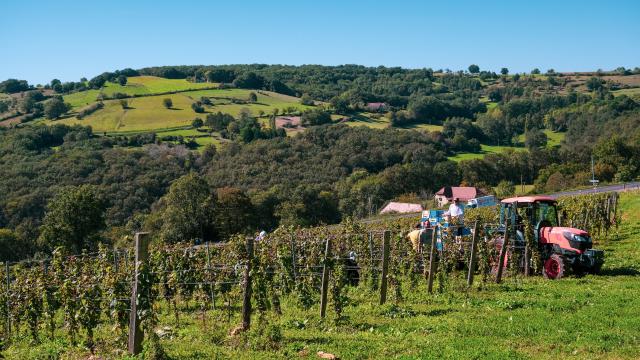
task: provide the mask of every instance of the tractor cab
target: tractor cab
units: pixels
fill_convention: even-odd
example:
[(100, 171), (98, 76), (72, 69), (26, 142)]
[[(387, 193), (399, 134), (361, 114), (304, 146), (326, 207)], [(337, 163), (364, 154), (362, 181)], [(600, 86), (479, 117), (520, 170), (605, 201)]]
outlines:
[(524, 234), (525, 218), (534, 228), (534, 234), (539, 241), (540, 229), (557, 227), (559, 224), (559, 218), (557, 206), (557, 202), (553, 198), (545, 196), (529, 196), (523, 197), (505, 199), (501, 201), (500, 212), (500, 225), (503, 230), (507, 221), (511, 224), (515, 224), (515, 226), (511, 225), (511, 229), (514, 230), (515, 241), (524, 243)]
[(576, 272), (586, 272), (598, 273), (604, 261), (604, 251), (592, 249), (593, 242), (589, 234), (583, 230), (560, 226), (557, 202), (554, 198), (547, 196), (525, 196), (505, 199), (501, 201), (500, 212), (500, 227), (503, 231), (507, 229), (506, 224), (509, 223), (509, 238), (513, 240), (516, 246), (525, 246), (525, 225), (527, 221), (533, 228), (533, 235), (537, 244), (544, 264), (543, 269), (543, 275), (548, 278), (554, 279), (562, 277), (569, 266)]

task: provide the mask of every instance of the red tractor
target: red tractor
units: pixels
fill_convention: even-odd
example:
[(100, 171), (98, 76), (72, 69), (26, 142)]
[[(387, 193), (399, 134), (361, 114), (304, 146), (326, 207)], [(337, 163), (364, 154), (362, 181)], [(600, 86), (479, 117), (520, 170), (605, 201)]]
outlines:
[[(524, 216), (532, 225), (535, 238), (543, 265), (542, 271), (545, 278), (556, 279), (563, 277), (569, 267), (577, 273), (589, 272), (594, 274), (599, 272), (604, 262), (604, 251), (592, 249), (592, 239), (586, 231), (568, 227), (560, 227), (558, 210), (556, 200), (547, 196), (526, 196), (505, 199), (501, 201), (500, 218), (500, 228), (503, 233), (506, 228), (505, 224), (509, 221), (509, 242), (521, 249), (525, 247), (524, 224)], [(496, 245), (500, 248), (503, 241), (498, 240)], [(521, 267), (525, 267), (523, 259)]]

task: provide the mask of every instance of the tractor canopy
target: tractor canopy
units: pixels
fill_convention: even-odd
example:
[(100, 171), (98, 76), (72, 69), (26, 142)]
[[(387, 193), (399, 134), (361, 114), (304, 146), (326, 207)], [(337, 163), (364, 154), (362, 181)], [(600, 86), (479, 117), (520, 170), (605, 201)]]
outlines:
[(553, 197), (539, 195), (541, 196), (528, 196), (508, 198), (501, 201), (500, 212), (500, 224), (505, 225), (507, 218), (513, 224), (521, 224), (524, 217), (537, 228), (544, 227), (551, 227), (559, 225), (557, 202)]
[(555, 199), (549, 196), (541, 195), (534, 196), (530, 196), (514, 197), (505, 199), (500, 202), (503, 204), (507, 204), (518, 203), (518, 206), (525, 206), (528, 204), (539, 202), (543, 202), (556, 204), (557, 203)]

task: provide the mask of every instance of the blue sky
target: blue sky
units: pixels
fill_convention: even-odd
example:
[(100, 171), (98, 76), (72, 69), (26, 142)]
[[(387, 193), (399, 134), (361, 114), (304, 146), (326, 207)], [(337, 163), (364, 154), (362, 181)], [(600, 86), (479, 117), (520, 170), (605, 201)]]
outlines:
[(531, 71), (534, 67), (559, 71), (579, 71), (640, 66), (640, 1), (575, 1), (571, 0), (539, 1), (336, 1), (332, 0), (262, 1), (243, 0), (235, 1), (127, 1), (59, 0), (55, 1), (1, 0), (0, 7), (0, 79), (15, 77), (34, 83), (45, 83), (54, 78), (69, 81), (127, 67), (137, 68), (156, 65), (257, 63), (278, 64), (349, 64), (462, 69), (475, 62), (482, 68), (496, 71), (506, 66), (513, 72)]

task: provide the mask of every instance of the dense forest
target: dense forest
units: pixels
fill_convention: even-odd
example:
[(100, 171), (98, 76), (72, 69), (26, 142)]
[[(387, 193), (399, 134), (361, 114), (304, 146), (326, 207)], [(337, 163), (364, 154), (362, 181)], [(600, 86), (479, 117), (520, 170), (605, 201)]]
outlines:
[[(247, 116), (238, 123), (251, 123), (251, 135), (243, 130), (224, 145), (193, 151), (183, 145), (165, 141), (153, 134), (110, 136), (93, 133), (90, 127), (29, 124), (0, 128), (0, 227), (1, 259), (17, 259), (36, 255), (61, 245), (74, 252), (93, 247), (101, 240), (118, 244), (136, 229), (153, 230), (159, 239), (169, 242), (194, 239), (221, 240), (234, 233), (273, 229), (280, 225), (310, 225), (339, 222), (348, 217), (363, 217), (374, 213), (384, 202), (396, 198), (426, 199), (444, 185), (470, 184), (492, 192), (497, 185), (526, 183), (535, 185), (535, 191), (544, 192), (585, 185), (591, 176), (590, 161), (594, 157), (596, 177), (604, 182), (635, 180), (640, 174), (640, 102), (637, 97), (613, 94), (615, 84), (594, 77), (581, 88), (569, 87), (561, 74), (497, 74), (470, 67), (468, 72), (455, 72), (347, 65), (334, 67), (302, 66), (231, 65), (227, 66), (180, 66), (122, 70), (71, 83), (54, 81), (41, 88), (13, 79), (0, 83), (0, 89), (7, 94), (23, 94), (0, 102), (2, 112), (13, 108), (26, 114), (66, 111), (59, 95), (102, 86), (106, 81), (126, 82), (127, 77), (145, 75), (224, 83), (234, 87), (272, 91), (324, 101), (324, 107), (302, 115), (308, 129), (293, 136), (277, 134)], [(370, 102), (388, 103), (389, 128), (375, 129), (332, 123), (328, 113), (355, 117)], [(479, 152), (481, 144), (517, 146), (521, 147), (471, 160), (453, 161), (449, 158), (459, 152)], [(403, 127), (417, 123), (443, 124), (442, 131), (407, 130)], [(564, 133), (561, 146), (548, 146), (544, 130)], [(235, 121), (230, 115), (217, 114), (208, 120), (222, 129)], [(494, 105), (488, 108), (486, 98)]]

